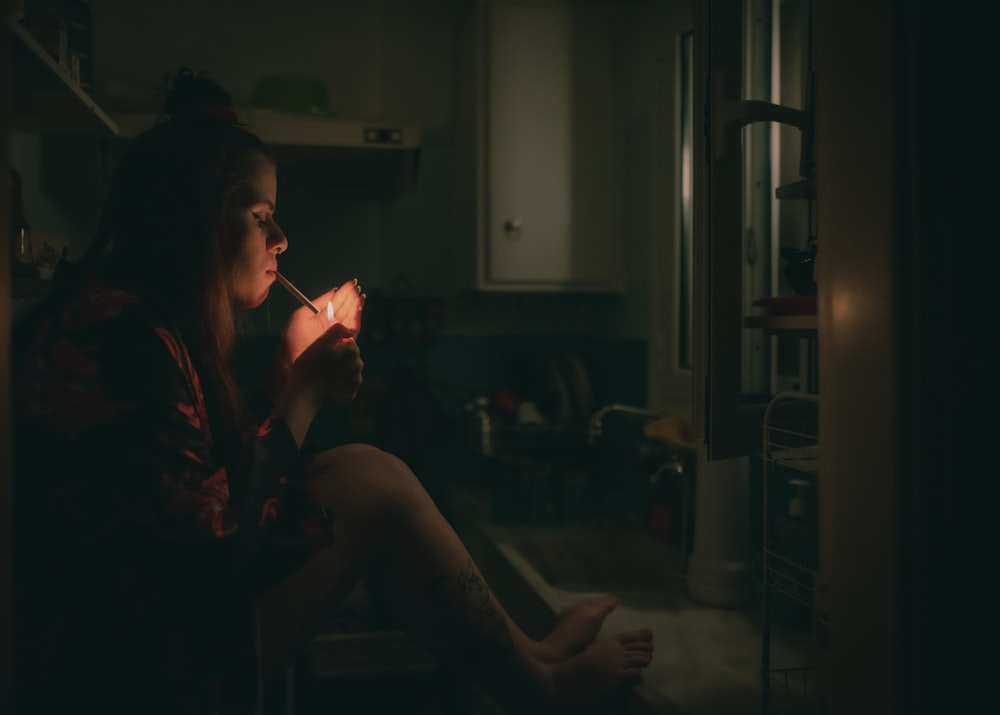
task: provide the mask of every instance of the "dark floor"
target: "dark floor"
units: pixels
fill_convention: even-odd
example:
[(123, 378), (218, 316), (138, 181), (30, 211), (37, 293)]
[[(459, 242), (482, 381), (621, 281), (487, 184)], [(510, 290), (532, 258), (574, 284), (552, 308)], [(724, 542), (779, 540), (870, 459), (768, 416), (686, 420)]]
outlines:
[(283, 683), (265, 693), (265, 715), (340, 715), (356, 713), (403, 713), (415, 715), (505, 715), (494, 701), (470, 683), (445, 669), (433, 656), (394, 626), (363, 579), (347, 598), (327, 628), (308, 646)]
[(371, 676), (348, 680), (311, 683), (298, 688), (293, 703), (293, 712), (286, 715), (328, 715), (386, 713), (403, 713), (415, 715), (503, 715), (503, 711), (488, 697), (465, 685), (459, 680), (441, 672), (416, 676)]

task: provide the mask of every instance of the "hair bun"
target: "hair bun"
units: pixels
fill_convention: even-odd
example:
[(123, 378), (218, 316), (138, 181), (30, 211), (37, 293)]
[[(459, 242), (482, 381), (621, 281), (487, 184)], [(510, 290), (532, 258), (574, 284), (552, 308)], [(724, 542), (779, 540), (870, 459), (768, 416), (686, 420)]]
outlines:
[(182, 68), (175, 76), (165, 99), (164, 112), (172, 119), (197, 117), (212, 119), (228, 123), (236, 123), (237, 117), (232, 108), (232, 97), (217, 83), (201, 74), (197, 75), (188, 68)]

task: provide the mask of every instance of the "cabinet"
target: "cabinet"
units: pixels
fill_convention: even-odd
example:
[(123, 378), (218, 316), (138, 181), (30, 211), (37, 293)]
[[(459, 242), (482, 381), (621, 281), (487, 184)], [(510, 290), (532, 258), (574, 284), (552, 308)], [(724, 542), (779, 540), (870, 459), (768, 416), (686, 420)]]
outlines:
[(623, 288), (623, 200), (624, 100), (620, 97), (626, 68), (620, 56), (624, 10), (608, 2), (508, 2), (493, 0), (478, 5), (476, 56), (476, 163), (477, 289), (504, 291), (614, 291)]
[[(250, 106), (234, 106), (235, 111), (241, 123), (261, 139), (280, 167), (282, 189), (293, 188), (366, 198), (394, 197), (401, 193), (413, 191), (417, 186), (422, 130), (414, 126), (372, 122), (352, 121), (329, 117), (294, 114)], [(123, 139), (131, 139), (155, 124), (160, 115), (156, 113), (123, 112), (113, 114)]]

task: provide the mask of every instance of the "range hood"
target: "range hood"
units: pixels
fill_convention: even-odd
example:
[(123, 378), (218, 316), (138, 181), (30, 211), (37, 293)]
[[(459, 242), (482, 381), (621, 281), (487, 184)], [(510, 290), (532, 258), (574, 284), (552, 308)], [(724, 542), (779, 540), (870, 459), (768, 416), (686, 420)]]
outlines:
[[(235, 107), (240, 123), (259, 136), (271, 151), (277, 163), (280, 185), (284, 187), (348, 196), (390, 196), (415, 190), (420, 158), (420, 130), (415, 127), (389, 123), (356, 121), (293, 114), (255, 108)], [(156, 116), (147, 114), (125, 114), (114, 116), (121, 137), (133, 137), (156, 122)]]

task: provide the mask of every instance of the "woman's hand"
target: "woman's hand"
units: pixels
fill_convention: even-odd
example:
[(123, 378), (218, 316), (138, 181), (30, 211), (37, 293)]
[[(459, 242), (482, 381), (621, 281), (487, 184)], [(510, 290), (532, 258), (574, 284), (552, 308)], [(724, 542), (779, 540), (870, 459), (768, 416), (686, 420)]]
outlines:
[(354, 339), (355, 332), (340, 323), (335, 323), (300, 355), (292, 367), (285, 391), (290, 399), (305, 399), (317, 409), (353, 400), (362, 382), (363, 364), (358, 346)]
[(320, 409), (354, 399), (362, 382), (363, 363), (360, 356), (360, 351), (354, 339), (356, 332), (339, 323), (335, 323), (300, 354), (288, 372), (284, 388), (275, 402), (275, 413), (283, 419), (300, 447), (315, 416)]
[[(306, 350), (326, 336), (338, 325), (344, 329), (336, 332), (338, 342), (342, 343), (355, 340), (360, 329), (362, 313), (365, 297), (355, 278), (320, 296), (312, 302), (321, 310), (315, 315), (308, 307), (302, 306), (294, 311), (284, 329), (268, 376), (265, 382), (265, 390), (276, 405), (287, 388), (293, 367)], [(332, 325), (328, 317), (328, 304), (333, 308), (334, 320)]]
[(329, 321), (327, 310), (327, 303), (332, 306), (333, 316), (333, 323), (339, 323), (354, 331), (355, 337), (360, 330), (361, 324), (361, 317), (366, 297), (356, 279), (344, 283), (341, 287), (332, 291), (332, 297), (328, 297), (326, 302), (315, 303), (320, 310), (318, 315)]

